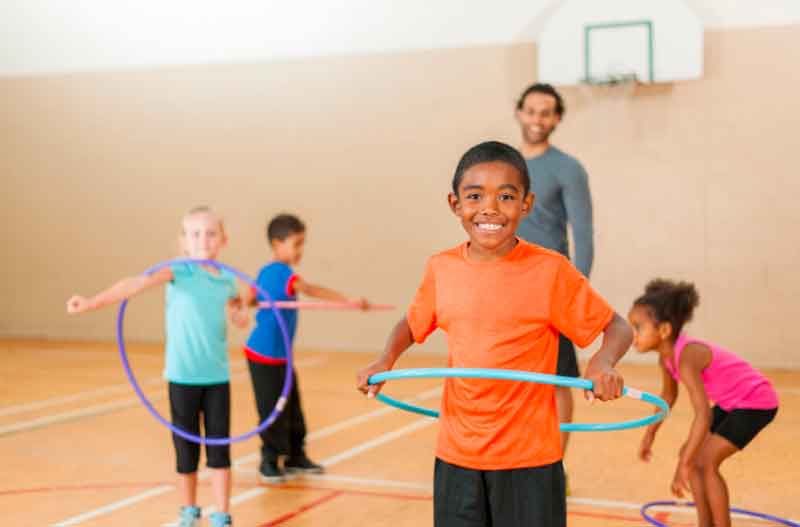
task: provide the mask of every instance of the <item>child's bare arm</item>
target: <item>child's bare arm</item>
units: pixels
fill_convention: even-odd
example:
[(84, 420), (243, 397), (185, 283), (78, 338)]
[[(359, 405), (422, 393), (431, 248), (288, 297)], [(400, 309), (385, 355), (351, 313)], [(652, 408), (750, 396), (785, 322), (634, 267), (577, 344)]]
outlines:
[(243, 295), (247, 293), (241, 293), (228, 301), (228, 311), (231, 322), (237, 327), (241, 329), (246, 328), (249, 322), (249, 318), (247, 308)]
[[(674, 405), (678, 395), (678, 384), (666, 368), (661, 363), (660, 366), (662, 377), (661, 399), (662, 397), (671, 409)], [(652, 452), (651, 448), (658, 430), (664, 421), (661, 420), (649, 425), (646, 430), (645, 434), (640, 445), (639, 456), (643, 461), (649, 461), (652, 456)], [(660, 412), (660, 409), (655, 409), (656, 413)]]
[(248, 307), (256, 307), (258, 304), (257, 296), (257, 292), (251, 287), (246, 287), (240, 291), (240, 297), (242, 301), (243, 306)]
[(598, 398), (603, 401), (611, 400), (621, 397), (624, 384), (623, 377), (613, 368), (616, 364), (627, 351), (633, 341), (633, 334), (629, 325), (619, 314), (615, 313), (613, 318), (605, 328), (603, 341), (599, 350), (593, 355), (587, 367), (585, 377), (593, 382), (593, 391), (585, 393), (586, 399)]
[(310, 283), (299, 278), (293, 284), (295, 291), (309, 296), (315, 298), (337, 302), (352, 302), (359, 303), (362, 309), (368, 309), (369, 303), (365, 298), (351, 298), (335, 290), (322, 286)]
[[(662, 381), (661, 398), (668, 404), (669, 408), (673, 408), (678, 396), (678, 384), (666, 368), (661, 364), (659, 364), (662, 375)], [(647, 433), (655, 434), (663, 423), (663, 419), (648, 426)], [(658, 413), (662, 411), (660, 408), (655, 409), (655, 413)]]
[(71, 314), (81, 313), (114, 304), (130, 298), (145, 290), (165, 283), (173, 279), (173, 274), (170, 268), (164, 268), (150, 275), (139, 275), (125, 278), (117, 282), (107, 289), (92, 297), (87, 298), (79, 295), (73, 295), (67, 302), (67, 312)]
[(690, 343), (685, 347), (681, 357), (679, 367), (681, 379), (685, 385), (695, 414), (690, 430), (689, 436), (681, 450), (678, 471), (683, 471), (687, 474), (695, 457), (708, 433), (711, 418), (709, 402), (702, 379), (702, 371), (711, 361), (711, 350), (700, 343)]
[(393, 366), (402, 353), (408, 349), (414, 342), (414, 339), (406, 317), (403, 317), (394, 327), (387, 341), (383, 354), (375, 361), (360, 371), (357, 375), (357, 389), (371, 398), (380, 391), (383, 383), (375, 385), (369, 385), (368, 382), (369, 377), (376, 373), (391, 370)]

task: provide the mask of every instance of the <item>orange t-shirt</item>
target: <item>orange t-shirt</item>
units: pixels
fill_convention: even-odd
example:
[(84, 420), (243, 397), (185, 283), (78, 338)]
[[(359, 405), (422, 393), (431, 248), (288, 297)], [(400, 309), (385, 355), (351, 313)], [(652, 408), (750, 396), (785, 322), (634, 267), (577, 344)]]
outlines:
[[(514, 249), (502, 259), (490, 262), (478, 262), (467, 259), (466, 243), (429, 258), (423, 280), (406, 317), (415, 341), (420, 344), (438, 327), (448, 334), (448, 367), (497, 368), (555, 374), (560, 331), (579, 346), (586, 347), (600, 334), (612, 319), (614, 312), (607, 302), (593, 290), (586, 278), (562, 255), (520, 240)], [(562, 459), (559, 426), (553, 386), (535, 383), (482, 379), (448, 378), (445, 382), (440, 415), (440, 428), (436, 456), (449, 463), (476, 470), (492, 470), (542, 466)]]

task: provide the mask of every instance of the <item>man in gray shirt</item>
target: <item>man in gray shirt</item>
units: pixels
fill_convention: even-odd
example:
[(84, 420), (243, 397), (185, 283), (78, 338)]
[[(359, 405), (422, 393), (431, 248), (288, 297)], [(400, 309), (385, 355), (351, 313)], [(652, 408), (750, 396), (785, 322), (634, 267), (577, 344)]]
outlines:
[[(574, 264), (582, 274), (588, 278), (593, 260), (593, 234), (592, 205), (587, 174), (579, 161), (550, 144), (549, 138), (563, 117), (564, 105), (560, 94), (549, 84), (534, 84), (523, 92), (517, 104), (516, 117), (521, 129), (522, 141), (520, 150), (527, 163), (531, 180), (531, 190), (535, 195), (534, 210), (520, 222), (517, 233), (522, 239), (558, 252), (568, 257), (567, 224), (571, 225), (575, 249)], [(563, 376), (580, 377), (574, 344), (564, 336), (560, 334), (557, 374)], [(571, 389), (563, 387), (556, 387), (556, 400), (561, 422), (572, 422), (574, 402)], [(568, 433), (562, 434), (562, 451), (566, 452)]]

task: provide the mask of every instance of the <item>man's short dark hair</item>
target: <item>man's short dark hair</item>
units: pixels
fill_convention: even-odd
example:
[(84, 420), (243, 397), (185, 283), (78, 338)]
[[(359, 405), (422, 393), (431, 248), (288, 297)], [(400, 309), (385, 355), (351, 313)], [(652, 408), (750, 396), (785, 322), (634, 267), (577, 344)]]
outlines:
[(267, 237), (270, 242), (275, 240), (282, 241), (293, 234), (304, 233), (306, 228), (302, 221), (295, 215), (283, 213), (276, 216), (269, 222), (267, 229)]
[(458, 197), (458, 188), (463, 178), (464, 173), (470, 168), (481, 163), (496, 162), (497, 161), (507, 163), (518, 171), (526, 197), (530, 190), (530, 177), (525, 160), (518, 150), (504, 143), (497, 141), (487, 141), (472, 147), (463, 155), (458, 164), (452, 182), (453, 193)]
[(566, 111), (562, 97), (552, 85), (544, 83), (535, 83), (527, 88), (520, 97), (517, 102), (516, 110), (522, 110), (524, 103), (526, 97), (533, 93), (540, 93), (553, 96), (556, 102), (555, 109), (556, 115), (563, 116)]

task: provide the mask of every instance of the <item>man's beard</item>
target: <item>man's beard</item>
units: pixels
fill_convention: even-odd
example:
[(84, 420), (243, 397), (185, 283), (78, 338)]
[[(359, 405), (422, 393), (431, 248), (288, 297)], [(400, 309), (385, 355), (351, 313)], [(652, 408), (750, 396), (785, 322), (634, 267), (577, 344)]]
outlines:
[(554, 129), (551, 129), (543, 133), (535, 134), (525, 130), (525, 134), (524, 132), (526, 142), (530, 144), (535, 145), (541, 144), (547, 142)]

